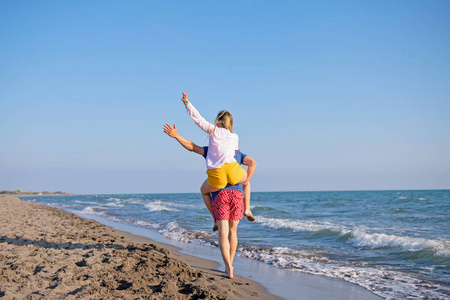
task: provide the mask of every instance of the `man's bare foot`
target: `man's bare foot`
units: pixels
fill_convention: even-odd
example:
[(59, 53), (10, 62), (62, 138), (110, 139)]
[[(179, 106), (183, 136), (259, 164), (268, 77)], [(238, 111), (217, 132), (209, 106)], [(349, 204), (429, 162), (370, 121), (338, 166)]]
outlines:
[(232, 266), (230, 271), (226, 266), (225, 272), (226, 273), (222, 274), (222, 276), (230, 279), (233, 279), (234, 275), (233, 274), (234, 267)]
[(245, 212), (244, 215), (245, 216), (247, 217), (248, 221), (253, 222), (255, 221), (255, 217), (253, 215), (251, 211), (247, 211), (249, 212)]
[(213, 229), (213, 231), (218, 231), (218, 226), (216, 222), (214, 222)]

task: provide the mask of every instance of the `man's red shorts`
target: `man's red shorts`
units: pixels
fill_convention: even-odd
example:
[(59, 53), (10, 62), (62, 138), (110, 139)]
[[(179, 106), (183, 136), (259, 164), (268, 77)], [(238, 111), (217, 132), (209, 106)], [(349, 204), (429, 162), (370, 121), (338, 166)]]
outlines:
[(214, 198), (212, 202), (212, 206), (213, 216), (215, 221), (222, 220), (232, 220), (237, 221), (243, 219), (243, 206), (244, 196), (241, 191), (235, 190), (223, 190)]

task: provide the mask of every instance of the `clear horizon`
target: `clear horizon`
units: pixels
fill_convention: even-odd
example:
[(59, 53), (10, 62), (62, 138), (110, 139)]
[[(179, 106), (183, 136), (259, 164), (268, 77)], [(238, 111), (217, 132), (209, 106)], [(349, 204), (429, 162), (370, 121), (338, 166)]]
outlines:
[[(407, 190), (401, 189), (396, 189), (392, 190), (332, 190), (312, 191), (314, 190), (308, 191), (255, 191), (255, 193), (322, 193), (343, 192), (390, 192), (413, 191), (450, 191), (450, 189), (411, 189)], [(30, 193), (38, 193), (47, 192), (50, 194), (57, 192), (62, 192), (61, 196), (68, 195), (78, 196), (87, 195), (137, 195), (170, 194), (198, 194), (195, 192), (175, 192), (153, 193), (101, 193), (89, 194), (83, 193), (79, 194), (70, 192), (62, 191), (25, 191), (21, 190), (21, 192)], [(16, 191), (14, 190), (7, 190), (10, 191)]]
[(133, 0), (125, 2), (1, 1), (0, 6), (0, 140), (0, 190), (61, 191), (78, 194), (125, 194), (197, 192), (207, 175), (203, 157), (187, 151), (163, 133), (163, 123), (176, 124), (180, 135), (203, 147), (208, 144), (206, 136), (189, 118), (180, 100), (182, 90), (206, 119), (212, 121), (219, 110), (226, 109), (234, 115), (234, 131), (239, 134), (241, 151), (255, 159), (258, 165), (251, 181), (253, 191), (312, 191), (423, 190), (450, 189), (450, 89), (450, 1), (333, 1), (309, 2), (287, 1), (282, 4), (266, 1), (231, 1), (224, 3), (174, 1), (170, 2), (150, 2)]

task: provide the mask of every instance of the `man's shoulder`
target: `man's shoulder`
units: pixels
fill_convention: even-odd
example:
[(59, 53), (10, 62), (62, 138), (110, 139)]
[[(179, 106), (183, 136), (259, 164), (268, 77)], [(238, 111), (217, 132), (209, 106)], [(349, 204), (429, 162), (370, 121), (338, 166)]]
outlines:
[(244, 159), (247, 155), (243, 153), (239, 150), (236, 150), (235, 153), (235, 157), (236, 161), (240, 164), (242, 164)]

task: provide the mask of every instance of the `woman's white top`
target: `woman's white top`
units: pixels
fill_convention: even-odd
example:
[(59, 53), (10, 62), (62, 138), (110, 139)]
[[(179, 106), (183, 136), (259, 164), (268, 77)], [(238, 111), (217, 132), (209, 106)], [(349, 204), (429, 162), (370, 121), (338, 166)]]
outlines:
[[(235, 151), (239, 149), (238, 143), (239, 141), (238, 135), (229, 131), (228, 129), (219, 127), (214, 128), (214, 124), (210, 123), (204, 119), (190, 102), (186, 106), (187, 112), (197, 125), (204, 131), (209, 134), (209, 146), (206, 161), (206, 165), (208, 169), (214, 169), (221, 168), (226, 163), (231, 163), (235, 161)], [(210, 132), (214, 129), (214, 132)]]

